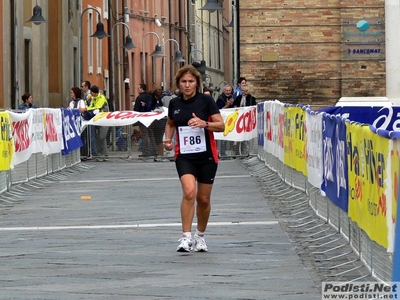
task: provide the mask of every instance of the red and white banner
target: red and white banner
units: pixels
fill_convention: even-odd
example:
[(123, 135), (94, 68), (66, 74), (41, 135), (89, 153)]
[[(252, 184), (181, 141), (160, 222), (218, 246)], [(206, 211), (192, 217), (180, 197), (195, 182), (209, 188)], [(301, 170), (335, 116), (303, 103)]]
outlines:
[(13, 159), (13, 163), (17, 165), (28, 160), (33, 153), (42, 153), (46, 155), (57, 153), (60, 153), (63, 147), (62, 128), (61, 109), (56, 109), (44, 108), (42, 109), (30, 109), (22, 113), (8, 112), (12, 121), (12, 135), (13, 135), (15, 151)]
[(130, 125), (139, 122), (147, 127), (155, 120), (159, 120), (168, 116), (168, 109), (164, 107), (162, 111), (143, 112), (131, 111), (125, 111), (103, 112), (98, 114), (90, 120), (86, 122), (84, 122), (82, 130), (88, 125), (103, 126), (117, 126), (115, 127)]
[(214, 136), (216, 140), (243, 141), (250, 140), (257, 137), (257, 106), (251, 106), (247, 107), (242, 107), (226, 109), (221, 109), (220, 112), (222, 116), (225, 123), (225, 128), (224, 132), (215, 132)]
[[(214, 134), (216, 140), (244, 141), (252, 139), (257, 137), (257, 110), (256, 106), (251, 106), (249, 107), (245, 107), (226, 109), (220, 111), (225, 123), (225, 131), (220, 133), (216, 132)], [(147, 127), (155, 120), (159, 120), (168, 116), (168, 110), (165, 106), (162, 111), (155, 111), (143, 113), (134, 111), (119, 111), (99, 113), (89, 121), (84, 122), (82, 130), (88, 125), (105, 126), (117, 126), (115, 127), (130, 125), (139, 122)]]

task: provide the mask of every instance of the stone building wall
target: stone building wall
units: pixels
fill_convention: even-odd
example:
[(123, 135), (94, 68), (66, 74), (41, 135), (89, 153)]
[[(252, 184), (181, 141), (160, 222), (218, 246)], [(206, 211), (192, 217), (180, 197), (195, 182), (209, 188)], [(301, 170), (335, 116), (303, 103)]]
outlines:
[[(318, 105), (333, 105), (340, 97), (385, 96), (384, 13), (384, 0), (352, 0), (348, 1), (330, 0), (292, 0), (288, 1), (256, 0), (248, 0), (239, 2), (240, 14), (239, 20), (240, 44), (240, 75), (247, 78), (253, 95), (260, 101), (276, 99), (286, 103), (298, 103)], [(371, 26), (362, 33), (356, 26), (360, 20), (366, 20)], [(352, 52), (371, 48), (380, 53), (362, 54)]]

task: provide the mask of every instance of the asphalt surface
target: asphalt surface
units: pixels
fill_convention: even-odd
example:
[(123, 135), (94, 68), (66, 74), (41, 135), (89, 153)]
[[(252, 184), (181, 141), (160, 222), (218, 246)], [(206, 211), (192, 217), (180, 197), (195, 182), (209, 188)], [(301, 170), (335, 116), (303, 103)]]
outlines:
[[(110, 159), (104, 162), (87, 161), (61, 172), (14, 187), (11, 192), (0, 195), (1, 266), (0, 289), (0, 299), (272, 299), (289, 299), (300, 300), (321, 299), (321, 283), (310, 268), (299, 255), (293, 240), (285, 230), (284, 221), (275, 217), (257, 180), (250, 173), (243, 160), (225, 160), (220, 162), (212, 194), (212, 210), (206, 237), (209, 253), (177, 253), (176, 249), (181, 233), (179, 205), (181, 197), (181, 188), (173, 162), (156, 162), (152, 160), (126, 159)], [(90, 200), (82, 200), (81, 196), (90, 196)]]

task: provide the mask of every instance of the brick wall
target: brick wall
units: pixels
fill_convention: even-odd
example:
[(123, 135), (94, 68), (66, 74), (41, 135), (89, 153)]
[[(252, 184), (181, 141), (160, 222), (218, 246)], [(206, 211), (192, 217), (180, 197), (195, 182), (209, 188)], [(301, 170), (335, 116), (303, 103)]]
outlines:
[[(352, 0), (348, 1), (330, 0), (302, 0), (279, 1), (265, 0), (248, 0), (239, 2), (240, 15), (239, 19), (240, 47), (240, 76), (246, 77), (251, 88), (251, 93), (260, 101), (271, 99), (277, 99), (287, 103), (296, 103), (328, 105), (333, 105), (342, 96), (350, 97), (363, 96), (385, 96), (385, 59), (383, 51), (380, 55), (347, 55), (349, 42), (355, 42), (365, 43), (367, 39), (375, 39), (375, 37), (362, 38), (344, 37), (345, 30), (353, 30), (358, 35), (355, 25), (359, 19), (378, 23), (375, 28), (383, 28), (384, 12), (384, 0)], [(349, 21), (348, 27), (342, 25)]]

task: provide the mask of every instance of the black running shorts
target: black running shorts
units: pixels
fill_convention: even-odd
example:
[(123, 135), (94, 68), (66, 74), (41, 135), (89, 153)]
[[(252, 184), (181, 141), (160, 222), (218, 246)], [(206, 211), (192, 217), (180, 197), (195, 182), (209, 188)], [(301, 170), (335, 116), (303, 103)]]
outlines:
[(200, 162), (188, 159), (179, 155), (178, 156), (175, 162), (177, 171), (179, 176), (180, 177), (186, 174), (192, 174), (196, 178), (198, 182), (208, 184), (213, 184), (214, 180), (217, 170), (218, 164), (214, 162), (206, 161), (202, 161)]

